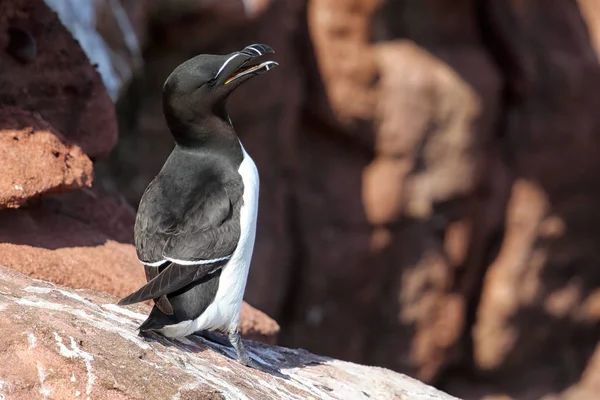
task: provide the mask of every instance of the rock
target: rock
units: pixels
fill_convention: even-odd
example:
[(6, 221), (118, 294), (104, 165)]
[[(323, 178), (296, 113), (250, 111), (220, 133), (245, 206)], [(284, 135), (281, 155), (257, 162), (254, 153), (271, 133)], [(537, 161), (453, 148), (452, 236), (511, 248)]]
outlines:
[(590, 39), (595, 49), (596, 53), (600, 55), (600, 8), (594, 0), (578, 0), (579, 7), (583, 18), (584, 18), (589, 34)]
[(406, 376), (382, 368), (362, 366), (315, 355), (302, 350), (295, 350), (251, 342), (246, 343), (251, 356), (273, 372), (265, 372), (245, 367), (232, 358), (235, 353), (231, 350), (195, 337), (171, 341), (157, 335), (145, 340), (135, 335), (135, 328), (144, 317), (145, 306), (122, 308), (115, 305), (117, 299), (104, 294), (87, 290), (71, 290), (45, 282), (33, 280), (7, 268), (0, 267), (0, 329), (4, 338), (0, 343), (0, 375), (2, 379), (0, 394), (7, 398), (35, 398), (70, 399), (75, 397), (101, 399), (169, 399), (173, 398), (216, 399), (234, 398), (337, 399), (383, 399), (400, 398), (408, 400), (457, 399)]
[[(133, 229), (135, 214), (129, 205), (117, 194), (94, 188), (63, 195), (45, 198), (34, 208), (0, 211), (0, 253), (3, 264), (34, 278), (46, 280), (73, 288), (84, 288), (102, 291), (122, 298), (146, 283), (144, 273), (138, 261), (133, 241)], [(244, 302), (241, 313), (241, 333), (245, 338), (276, 344), (279, 325), (267, 315)]]
[(87, 155), (94, 158), (106, 155), (116, 143), (117, 135), (114, 107), (98, 75), (79, 45), (44, 2), (39, 0), (4, 0), (0, 5), (0, 49), (11, 48), (10, 52), (0, 52), (0, 103), (38, 112), (46, 121), (71, 142), (80, 146)]
[(600, 345), (598, 345), (589, 360), (582, 374), (579, 382), (571, 387), (564, 391), (561, 397), (561, 400), (592, 400), (596, 399), (600, 390)]
[(8, 207), (18, 207), (26, 203), (29, 199), (49, 194), (54, 194), (91, 186), (93, 175), (92, 163), (79, 146), (66, 144), (62, 135), (58, 132), (38, 115), (12, 107), (0, 107), (0, 157), (2, 164), (2, 176), (0, 180), (0, 209)]
[[(511, 386), (540, 397), (548, 393), (560, 393), (577, 382), (588, 364), (600, 338), (600, 272), (597, 267), (600, 258), (597, 243), (600, 239), (600, 219), (597, 210), (600, 194), (594, 189), (600, 165), (598, 157), (600, 122), (597, 111), (600, 106), (600, 67), (593, 43), (577, 3), (557, 3), (550, 7), (527, 0), (522, 6), (501, 2), (491, 2), (488, 11), (494, 23), (491, 27), (498, 40), (497, 46), (503, 45), (511, 51), (512, 58), (505, 61), (513, 74), (507, 82), (512, 96), (508, 98), (506, 141), (510, 149), (510, 165), (517, 175), (507, 207), (503, 241), (498, 256), (489, 267), (482, 290), (473, 337), (475, 367), (489, 374), (497, 382), (511, 381)], [(529, 40), (514, 40), (522, 36)]]
[(240, 332), (245, 339), (252, 340), (274, 345), (277, 343), (278, 335), (280, 331), (280, 328), (276, 321), (263, 312), (253, 307), (244, 301), (242, 304), (240, 315)]
[[(118, 296), (123, 296), (137, 289), (145, 280), (145, 275), (137, 259), (135, 248), (131, 243), (134, 213), (128, 205), (116, 206), (114, 198), (95, 190), (80, 192), (43, 200), (37, 206), (24, 209), (0, 211), (0, 252), (3, 264), (35, 278), (47, 280), (74, 288), (86, 288), (103, 291)], [(127, 230), (121, 231), (121, 226), (127, 226)]]
[[(494, 137), (494, 122), (497, 117), (501, 78), (478, 37), (473, 1), (462, 1), (453, 8), (434, 0), (427, 7), (405, 2), (379, 2), (369, 1), (339, 2), (319, 0), (308, 3), (308, 25), (319, 70), (310, 70), (306, 107), (311, 116), (302, 120), (296, 146), (298, 169), (294, 188), (297, 222), (294, 233), (302, 252), (297, 281), (293, 294), (293, 310), (289, 325), (282, 324), (282, 343), (308, 348), (338, 358), (386, 366), (430, 382), (444, 369), (456, 361), (457, 349), (467, 323), (467, 305), (471, 295), (459, 289), (459, 269), (464, 265), (466, 256), (453, 263), (446, 251), (446, 240), (457, 225), (469, 227), (476, 216), (465, 200), (478, 191), (486, 168), (487, 144)], [(471, 241), (471, 232), (463, 230), (460, 241)], [(399, 29), (399, 22), (415, 24), (414, 29)], [(476, 232), (485, 238), (489, 231)]]
[(114, 191), (104, 190), (94, 186), (93, 188), (69, 193), (44, 199), (45, 208), (52, 212), (64, 215), (83, 223), (92, 229), (100, 232), (111, 239), (122, 243), (133, 244), (134, 236), (135, 212), (132, 208), (120, 194)]
[[(486, 393), (503, 393), (514, 399), (590, 399), (598, 397), (593, 388), (599, 386), (597, 358), (594, 354), (600, 335), (598, 248), (600, 221), (596, 210), (600, 196), (594, 188), (600, 165), (598, 157), (600, 122), (596, 111), (600, 105), (600, 71), (593, 33), (598, 30), (597, 7), (585, 1), (567, 3), (539, 4), (533, 0), (517, 3), (491, 1), (482, 9), (483, 21), (492, 51), (496, 54), (506, 80), (504, 120), (501, 135), (505, 164), (511, 173), (510, 190), (500, 237), (495, 242), (476, 304), (472, 331), (472, 361), (468, 369), (475, 371), (459, 389), (446, 386), (447, 390), (471, 398), (484, 398)], [(486, 385), (477, 392), (472, 388), (483, 381)], [(446, 380), (461, 379), (462, 370)]]

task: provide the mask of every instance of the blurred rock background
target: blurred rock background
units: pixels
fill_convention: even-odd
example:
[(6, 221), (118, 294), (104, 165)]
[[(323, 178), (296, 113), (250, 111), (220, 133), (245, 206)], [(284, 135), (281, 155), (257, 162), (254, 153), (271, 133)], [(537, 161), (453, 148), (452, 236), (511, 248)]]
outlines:
[[(597, 399), (600, 392), (600, 191), (596, 190), (600, 168), (600, 3), (592, 0), (420, 0), (96, 0), (92, 25), (106, 46), (116, 85), (102, 83), (57, 17), (40, 0), (1, 0), (0, 9), (0, 89), (0, 205), (19, 208), (0, 211), (0, 250), (5, 264), (44, 279), (116, 292), (137, 285), (141, 275), (130, 240), (134, 210), (145, 187), (159, 170), (174, 145), (162, 117), (160, 90), (167, 75), (181, 62), (199, 53), (228, 53), (255, 42), (272, 45), (280, 67), (240, 88), (230, 99), (230, 113), (235, 127), (262, 174), (258, 237), (245, 299), (280, 323), (278, 343), (352, 361), (393, 368), (466, 399)], [(8, 154), (43, 167), (7, 170)], [(50, 124), (66, 144), (48, 142), (46, 124)], [(116, 100), (119, 140), (115, 147), (117, 129), (110, 99)], [(86, 51), (101, 73), (109, 67)], [(82, 24), (70, 24), (61, 17), (75, 37)], [(53, 149), (34, 157), (44, 142)], [(94, 161), (94, 187), (90, 186), (90, 161)], [(60, 12), (60, 0), (46, 2)], [(53, 180), (39, 175), (40, 170), (53, 173)]]

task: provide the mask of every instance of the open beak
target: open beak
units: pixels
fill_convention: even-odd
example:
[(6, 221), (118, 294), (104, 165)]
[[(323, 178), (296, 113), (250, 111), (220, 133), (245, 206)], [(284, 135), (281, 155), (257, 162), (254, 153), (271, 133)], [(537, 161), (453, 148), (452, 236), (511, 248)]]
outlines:
[(217, 80), (226, 85), (245, 77), (249, 77), (266, 72), (278, 65), (278, 63), (273, 61), (267, 61), (257, 64), (252, 64), (251, 61), (266, 54), (274, 53), (274, 50), (269, 46), (262, 44), (253, 44), (238, 52), (233, 53), (223, 64), (217, 73)]

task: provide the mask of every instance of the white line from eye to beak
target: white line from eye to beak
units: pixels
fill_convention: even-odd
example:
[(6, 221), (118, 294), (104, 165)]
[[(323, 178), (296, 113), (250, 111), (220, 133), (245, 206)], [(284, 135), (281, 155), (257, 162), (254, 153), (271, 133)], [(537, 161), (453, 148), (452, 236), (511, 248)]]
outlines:
[(256, 50), (253, 46), (255, 45), (251, 45), (246, 47), (252, 50), (253, 50), (258, 53), (259, 56), (263, 54), (257, 49)]
[(226, 60), (217, 73), (216, 76), (219, 76), (220, 74), (229, 62), (234, 58), (239, 55), (241, 54), (237, 53), (233, 55), (228, 59)]

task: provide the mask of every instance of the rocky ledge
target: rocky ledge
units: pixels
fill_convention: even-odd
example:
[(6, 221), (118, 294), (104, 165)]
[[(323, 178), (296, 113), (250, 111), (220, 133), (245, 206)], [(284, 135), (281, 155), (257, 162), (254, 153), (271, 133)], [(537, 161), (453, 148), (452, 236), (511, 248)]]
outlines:
[(148, 306), (140, 305), (126, 309), (115, 305), (116, 298), (100, 292), (68, 289), (48, 282), (33, 279), (11, 269), (0, 267), (0, 383), (0, 398), (5, 399), (128, 399), (366, 399), (456, 399), (409, 377), (381, 368), (363, 366), (315, 355), (303, 350), (285, 348), (249, 341), (247, 345), (253, 358), (277, 372), (270, 373), (244, 367), (236, 361), (232, 350), (195, 337), (171, 342), (159, 336), (143, 339), (136, 334), (136, 327), (143, 319)]

